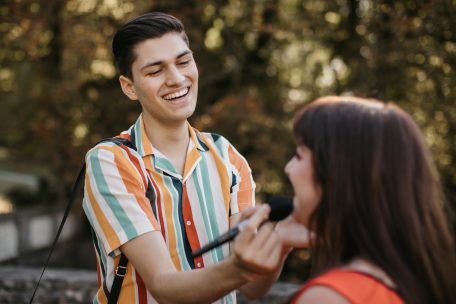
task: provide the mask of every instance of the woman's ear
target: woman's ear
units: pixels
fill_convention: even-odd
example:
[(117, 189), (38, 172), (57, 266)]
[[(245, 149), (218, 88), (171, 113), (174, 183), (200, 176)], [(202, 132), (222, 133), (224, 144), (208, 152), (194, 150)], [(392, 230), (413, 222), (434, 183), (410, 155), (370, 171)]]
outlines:
[(132, 100), (138, 100), (138, 96), (137, 96), (133, 82), (131, 79), (125, 76), (121, 75), (119, 78), (119, 80), (121, 87), (122, 90), (127, 97)]

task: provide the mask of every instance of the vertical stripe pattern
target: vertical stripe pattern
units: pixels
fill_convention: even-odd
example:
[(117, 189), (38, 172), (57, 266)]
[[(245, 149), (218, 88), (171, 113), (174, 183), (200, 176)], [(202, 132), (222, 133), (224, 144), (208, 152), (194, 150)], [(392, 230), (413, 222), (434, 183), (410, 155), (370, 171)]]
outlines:
[[(133, 238), (150, 231), (160, 231), (168, 248), (172, 262), (179, 271), (186, 271), (218, 263), (229, 255), (229, 248), (227, 244), (211, 251), (194, 260), (190, 255), (192, 251), (216, 238), (229, 229), (229, 216), (254, 205), (255, 199), (255, 188), (250, 169), (246, 161), (226, 139), (219, 135), (199, 132), (188, 125), (190, 140), (183, 174), (178, 173), (172, 163), (160, 151), (153, 147), (145, 133), (141, 115), (134, 125), (128, 130), (121, 133), (120, 137), (131, 140), (137, 148), (137, 152), (113, 142), (102, 142), (88, 152), (86, 156), (87, 171), (86, 175), (83, 208), (94, 232), (94, 242), (99, 280), (99, 290), (92, 303), (107, 303), (106, 294), (111, 287), (120, 252), (119, 247)], [(156, 303), (133, 266), (129, 262), (119, 301), (121, 303)], [(236, 303), (235, 293), (231, 292), (217, 303)], [(147, 197), (146, 192), (149, 182), (151, 186)]]

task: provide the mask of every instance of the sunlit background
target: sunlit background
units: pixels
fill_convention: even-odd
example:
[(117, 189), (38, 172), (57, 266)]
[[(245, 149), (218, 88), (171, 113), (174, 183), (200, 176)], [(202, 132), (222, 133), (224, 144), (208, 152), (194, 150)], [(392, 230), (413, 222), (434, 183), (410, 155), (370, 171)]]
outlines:
[(250, 162), (257, 185), (258, 199), (263, 200), (269, 196), (291, 192), (282, 168), (294, 149), (289, 129), (293, 115), (302, 105), (322, 95), (339, 94), (368, 96), (396, 102), (412, 114), (421, 127), (434, 156), (449, 202), (456, 206), (456, 103), (456, 11), (454, 1), (362, 0), (188, 1), (66, 0), (44, 0), (38, 1), (11, 0), (0, 3), (0, 98), (1, 102), (0, 181), (4, 185), (0, 199), (0, 214), (43, 206), (62, 206), (87, 150), (100, 139), (117, 134), (134, 122), (140, 110), (136, 104), (129, 101), (120, 91), (110, 45), (113, 34), (120, 25), (133, 16), (156, 9), (179, 17), (185, 25), (200, 70), (200, 88), (197, 112), (190, 121), (198, 129), (215, 131), (227, 137)]

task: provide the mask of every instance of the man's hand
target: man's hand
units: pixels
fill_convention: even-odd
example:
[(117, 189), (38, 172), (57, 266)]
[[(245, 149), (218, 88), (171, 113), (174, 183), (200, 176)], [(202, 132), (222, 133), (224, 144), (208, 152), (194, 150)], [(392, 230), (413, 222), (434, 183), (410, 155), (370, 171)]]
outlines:
[(252, 281), (261, 276), (273, 273), (278, 267), (281, 261), (282, 245), (278, 235), (275, 231), (271, 223), (263, 223), (268, 217), (270, 210), (269, 205), (261, 205), (243, 212), (242, 219), (249, 218), (249, 222), (243, 229), (235, 239), (232, 249), (232, 254), (230, 257), (233, 261), (235, 266), (239, 269), (239, 273), (248, 281)]

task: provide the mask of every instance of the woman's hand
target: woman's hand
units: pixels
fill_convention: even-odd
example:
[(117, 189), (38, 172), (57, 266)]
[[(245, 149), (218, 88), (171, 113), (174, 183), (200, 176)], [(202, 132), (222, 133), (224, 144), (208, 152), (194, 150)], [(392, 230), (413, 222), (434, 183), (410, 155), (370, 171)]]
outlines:
[(293, 248), (309, 248), (311, 240), (315, 237), (315, 234), (309, 230), (302, 224), (297, 221), (292, 214), (285, 219), (279, 222), (276, 226), (276, 230), (279, 236), (283, 246), (290, 249)]

